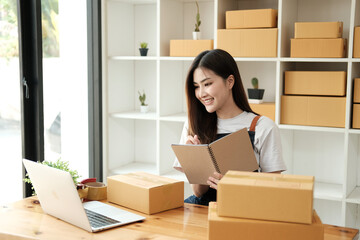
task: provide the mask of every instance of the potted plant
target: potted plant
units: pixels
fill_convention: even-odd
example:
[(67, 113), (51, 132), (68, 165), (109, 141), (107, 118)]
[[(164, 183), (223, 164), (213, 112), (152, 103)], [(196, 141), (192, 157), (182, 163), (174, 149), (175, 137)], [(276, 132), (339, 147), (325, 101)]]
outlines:
[[(41, 164), (45, 165), (62, 170), (70, 173), (74, 182), (74, 186), (75, 188), (78, 183), (78, 180), (80, 177), (77, 171), (75, 170), (71, 170), (69, 167), (69, 162), (63, 161), (59, 158), (56, 162), (46, 161), (41, 162)], [(25, 177), (23, 180), (25, 183), (32, 184), (32, 183), (29, 177), (28, 172), (25, 176)], [(35, 195), (36, 194), (34, 189), (32, 185), (33, 195)]]
[(193, 33), (193, 40), (199, 40), (201, 36), (200, 30), (199, 28), (201, 24), (199, 9), (199, 6), (197, 1), (196, 0), (197, 11), (196, 18), (195, 29)]
[(145, 103), (146, 97), (146, 95), (144, 91), (143, 90), (143, 94), (140, 93), (140, 91), (138, 91), (140, 103), (141, 104), (140, 107), (140, 112), (143, 113), (147, 113), (149, 110), (149, 106)]
[(147, 56), (148, 48), (147, 49), (148, 43), (146, 42), (141, 42), (140, 45), (139, 52), (140, 50), (140, 55), (143, 56)]
[[(255, 77), (251, 79), (251, 81), (253, 88), (248, 88), (248, 94), (249, 102), (257, 103), (261, 103), (262, 101), (265, 89), (259, 89), (258, 79)], [(255, 101), (250, 101), (253, 100)]]

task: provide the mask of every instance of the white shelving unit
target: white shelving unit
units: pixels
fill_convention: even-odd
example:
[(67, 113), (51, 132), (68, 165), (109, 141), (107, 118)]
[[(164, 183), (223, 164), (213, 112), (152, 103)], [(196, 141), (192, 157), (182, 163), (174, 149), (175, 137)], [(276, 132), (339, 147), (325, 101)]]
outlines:
[[(360, 129), (351, 129), (352, 89), (353, 79), (360, 76), (360, 59), (352, 58), (354, 27), (360, 25), (360, 0), (204, 0), (199, 2), (202, 23), (200, 27), (203, 39), (214, 39), (215, 48), (217, 43), (216, 30), (225, 28), (225, 10), (274, 8), (278, 10), (278, 52), (276, 58), (235, 58), (239, 68), (245, 88), (250, 87), (250, 77), (257, 76), (261, 81), (261, 87), (266, 89), (264, 101), (275, 102), (276, 110), (275, 121), (281, 131), (284, 158), (288, 168), (287, 173), (291, 174), (314, 175), (316, 180), (314, 197), (315, 201), (314, 206), (324, 223), (356, 228), (360, 228), (360, 147)], [(170, 145), (179, 141), (184, 121), (186, 120), (186, 104), (184, 87), (187, 71), (194, 57), (169, 57), (169, 43), (171, 39), (191, 39), (195, 19), (196, 9), (194, 0), (104, 0), (102, 8), (103, 14), (103, 92), (104, 176), (137, 171), (145, 171), (186, 181), (185, 175), (173, 170), (172, 166), (175, 156), (172, 151)], [(281, 97), (283, 91), (284, 73), (288, 70), (339, 70), (347, 72), (346, 128), (337, 128), (288, 125), (280, 123)], [(300, 21), (343, 21), (343, 37), (347, 39), (347, 53), (345, 58), (290, 58), (290, 40), (294, 34), (294, 23)], [(150, 113), (143, 114), (139, 112), (138, 91), (146, 91), (146, 101), (150, 107)], [(147, 57), (139, 57), (139, 42), (148, 41), (149, 52)], [(191, 194), (190, 186), (186, 184), (185, 195)]]

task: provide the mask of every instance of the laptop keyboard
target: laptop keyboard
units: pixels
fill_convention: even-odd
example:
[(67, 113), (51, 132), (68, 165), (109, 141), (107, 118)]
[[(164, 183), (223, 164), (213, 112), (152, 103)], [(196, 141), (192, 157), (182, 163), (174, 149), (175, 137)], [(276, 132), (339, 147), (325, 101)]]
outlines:
[(100, 214), (87, 209), (85, 209), (87, 215), (90, 223), (93, 228), (99, 228), (114, 224), (116, 223), (120, 223), (120, 221), (118, 221)]

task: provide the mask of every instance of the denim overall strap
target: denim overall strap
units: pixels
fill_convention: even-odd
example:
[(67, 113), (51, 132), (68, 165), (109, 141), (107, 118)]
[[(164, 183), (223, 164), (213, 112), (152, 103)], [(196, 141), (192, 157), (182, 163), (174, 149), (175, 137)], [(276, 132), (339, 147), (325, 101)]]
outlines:
[[(202, 196), (201, 197), (197, 197), (194, 195), (189, 196), (188, 198), (184, 200), (185, 203), (189, 203), (203, 205), (208, 206), (210, 201), (216, 201), (217, 197), (217, 192), (215, 189), (211, 188), (209, 188), (209, 190)], [(253, 148), (254, 148), (255, 129), (258, 119), (262, 116), (258, 115), (256, 116), (255, 116), (251, 123), (250, 128), (248, 132), (251, 143)], [(218, 139), (227, 135), (228, 134), (218, 134), (217, 139)], [(258, 170), (254, 171), (257, 172)]]

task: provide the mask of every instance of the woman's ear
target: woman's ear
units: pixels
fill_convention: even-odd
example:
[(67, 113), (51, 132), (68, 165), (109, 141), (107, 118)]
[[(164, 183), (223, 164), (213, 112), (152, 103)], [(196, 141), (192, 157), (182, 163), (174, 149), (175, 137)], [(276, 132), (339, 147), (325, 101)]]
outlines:
[(231, 89), (232, 89), (232, 88), (234, 85), (235, 79), (233, 75), (229, 75), (229, 76), (226, 80), (228, 88)]

